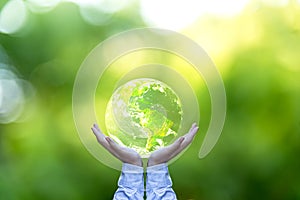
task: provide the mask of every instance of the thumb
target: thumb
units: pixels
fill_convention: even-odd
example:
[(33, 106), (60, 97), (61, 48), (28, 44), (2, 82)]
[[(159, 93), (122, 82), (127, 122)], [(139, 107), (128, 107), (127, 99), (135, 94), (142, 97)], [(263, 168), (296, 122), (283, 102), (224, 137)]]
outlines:
[(109, 144), (113, 150), (118, 150), (118, 144), (111, 138), (107, 136), (108, 137), (105, 137), (106, 140)]

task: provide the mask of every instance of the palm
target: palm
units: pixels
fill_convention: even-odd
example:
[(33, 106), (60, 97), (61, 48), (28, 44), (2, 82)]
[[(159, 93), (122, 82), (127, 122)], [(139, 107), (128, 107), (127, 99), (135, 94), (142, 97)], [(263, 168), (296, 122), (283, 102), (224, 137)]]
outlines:
[[(176, 156), (186, 148), (193, 140), (198, 130), (198, 126), (194, 123), (187, 134), (179, 138), (172, 144), (166, 147), (161, 148), (153, 152), (150, 156), (148, 160), (148, 166), (151, 166), (167, 162)], [(99, 128), (97, 124), (93, 124), (95, 125), (91, 128), (97, 139), (100, 144), (110, 152), (110, 153), (123, 162), (139, 166), (142, 166), (142, 160), (140, 155), (134, 150), (130, 148), (122, 146), (116, 143), (109, 137), (104, 135)]]
[(183, 136), (179, 138), (172, 144), (166, 147), (161, 148), (153, 152), (150, 156), (148, 162), (148, 166), (151, 166), (167, 162), (176, 156), (190, 144), (193, 140), (198, 130), (198, 127), (195, 122), (190, 129), (188, 133)]
[(122, 146), (116, 143), (109, 137), (104, 135), (99, 128), (97, 124), (93, 124), (95, 125), (91, 128), (97, 139), (100, 144), (105, 148), (113, 155), (120, 160), (125, 163), (127, 163), (135, 165), (142, 166), (142, 161), (140, 155), (134, 150), (133, 149)]

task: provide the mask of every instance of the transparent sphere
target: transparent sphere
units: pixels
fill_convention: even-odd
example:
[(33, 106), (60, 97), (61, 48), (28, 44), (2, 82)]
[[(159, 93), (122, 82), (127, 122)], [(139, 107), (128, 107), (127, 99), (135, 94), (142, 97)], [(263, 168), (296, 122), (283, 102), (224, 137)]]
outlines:
[(180, 100), (173, 90), (168, 86), (166, 84), (154, 79), (147, 79), (137, 79), (127, 82), (116, 90), (111, 97), (106, 108), (105, 119), (106, 126), (109, 136), (113, 138), (118, 143), (136, 150), (142, 157), (146, 157), (153, 151), (170, 143), (176, 136), (181, 124), (182, 118), (182, 106)]

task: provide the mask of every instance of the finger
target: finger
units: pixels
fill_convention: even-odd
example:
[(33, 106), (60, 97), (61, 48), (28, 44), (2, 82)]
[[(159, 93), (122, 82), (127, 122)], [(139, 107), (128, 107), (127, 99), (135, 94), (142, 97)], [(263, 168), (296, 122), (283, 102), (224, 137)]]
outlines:
[(185, 139), (184, 137), (179, 137), (181, 138), (178, 138), (175, 142), (170, 145), (157, 150), (155, 151), (160, 152), (160, 156), (163, 157), (168, 158), (172, 156), (174, 152), (176, 152), (180, 147), (182, 143)]
[(122, 146), (114, 141), (113, 139), (109, 137), (105, 137), (106, 141), (109, 143), (110, 149), (120, 156), (121, 155), (124, 153), (131, 151), (135, 151), (133, 149)]
[(93, 124), (92, 128), (91, 128), (93, 132), (95, 135), (99, 135), (103, 134), (97, 125), (98, 124)]
[(198, 130), (198, 127), (196, 123), (193, 123), (189, 131), (190, 132), (195, 132), (193, 131)]
[(181, 144), (184, 145), (188, 145), (192, 142), (195, 137), (196, 134), (198, 130), (196, 129), (194, 130), (191, 132), (190, 132), (184, 136), (185, 139), (183, 143)]
[[(111, 138), (108, 137), (103, 134), (100, 129), (98, 125), (97, 124), (93, 124), (93, 127), (91, 128), (99, 143), (100, 144), (108, 151), (113, 155), (117, 157), (118, 158), (119, 158), (116, 151), (112, 148), (112, 147), (117, 144), (111, 143), (112, 142), (114, 141), (110, 140), (109, 140)], [(108, 140), (107, 137), (108, 138), (109, 138)]]
[(198, 132), (199, 128), (200, 127), (196, 126), (192, 128), (194, 129), (191, 130), (191, 133), (193, 136)]
[(199, 128), (195, 123), (194, 123), (187, 134), (185, 136), (189, 137), (190, 136), (194, 137), (194, 136), (197, 132)]
[(114, 146), (115, 144), (115, 143), (111, 138), (107, 136), (106, 138), (105, 136), (105, 139), (109, 144)]
[(190, 130), (191, 130), (198, 125), (194, 122), (191, 126)]
[(180, 147), (181, 143), (186, 139), (183, 137), (181, 137), (177, 139), (173, 144), (169, 145), (168, 149), (169, 148), (171, 150), (175, 150)]
[(105, 139), (105, 135), (94, 126), (91, 128), (91, 129), (96, 137), (99, 144), (100, 144), (108, 150), (109, 150), (110, 146), (109, 148), (109, 144)]
[(189, 132), (186, 135), (182, 136), (186, 139), (181, 143), (181, 145), (179, 149), (179, 151), (181, 151), (187, 147), (193, 140), (195, 136), (198, 131), (199, 127), (194, 123), (191, 128)]
[(166, 146), (168, 153), (172, 154), (172, 156), (177, 155), (179, 153), (190, 144), (198, 128), (196, 124), (197, 123), (194, 123), (191, 128), (189, 132), (185, 135), (177, 139), (174, 143), (167, 147)]
[(98, 124), (94, 124), (93, 127), (99, 131), (100, 133), (101, 131), (99, 127)]
[(183, 136), (179, 138), (172, 144), (166, 147), (164, 147), (153, 152), (150, 156), (148, 162), (148, 166), (152, 166), (154, 164), (162, 163), (167, 162), (176, 156), (186, 148), (191, 142), (194, 137), (195, 134), (198, 130), (198, 125), (197, 127), (196, 123), (193, 123), (188, 133)]
[(109, 144), (111, 149), (115, 151), (116, 152), (121, 152), (122, 151), (122, 147), (114, 141), (113, 140), (113, 139), (109, 137), (105, 137), (105, 139)]
[[(122, 146), (115, 142), (112, 138), (108, 137), (106, 137), (107, 142), (109, 143), (110, 151), (113, 155), (123, 162), (132, 163), (134, 163), (138, 158), (134, 155), (138, 155), (139, 156), (137, 152), (135, 150), (125, 147)], [(137, 163), (135, 164), (139, 165), (142, 163)]]
[(95, 129), (97, 128), (92, 127), (91, 129), (94, 135), (98, 138), (99, 132), (98, 134), (98, 130)]
[(180, 145), (183, 141), (185, 138), (184, 137), (180, 137), (171, 145), (177, 146), (175, 145)]
[(91, 128), (91, 129), (96, 137), (98, 138), (96, 139), (100, 139), (104, 137), (104, 134), (103, 134), (98, 130), (94, 127)]
[(196, 127), (197, 125), (195, 121), (192, 125), (192, 127)]

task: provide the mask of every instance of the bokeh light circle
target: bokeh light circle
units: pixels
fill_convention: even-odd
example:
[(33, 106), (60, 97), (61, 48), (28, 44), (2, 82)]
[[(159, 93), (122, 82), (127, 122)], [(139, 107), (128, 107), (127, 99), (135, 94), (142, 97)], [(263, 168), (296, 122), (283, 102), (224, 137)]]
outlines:
[(0, 123), (4, 123), (4, 124), (12, 122), (16, 120), (21, 114), (24, 106), (23, 103), (24, 99), (24, 95), (22, 89), (19, 84), (16, 75), (12, 72), (6, 69), (1, 69), (0, 67)]
[(0, 63), (0, 124), (8, 124), (14, 122), (20, 122), (26, 120), (32, 112), (33, 107), (28, 104), (34, 100), (35, 92), (34, 88), (28, 81), (21, 79), (11, 70), (9, 66), (3, 63)]
[(25, 26), (27, 20), (28, 14), (27, 8), (24, 1), (22, 0), (11, 0), (6, 3), (0, 12), (0, 32), (7, 34), (12, 34), (18, 32), (21, 28)]
[[(211, 120), (199, 153), (199, 157), (203, 158), (209, 153), (216, 143), (221, 133), (225, 119), (226, 111), (226, 98), (225, 91), (222, 79), (217, 69), (209, 57), (199, 45), (185, 36), (176, 32), (168, 30), (151, 28), (145, 28), (126, 31), (116, 35), (104, 41), (95, 48), (87, 57), (78, 71), (74, 85), (73, 92), (73, 113), (75, 124), (81, 140), (91, 154), (100, 161), (110, 167), (121, 170), (121, 162), (112, 156), (102, 147), (98, 144), (90, 130), (91, 125), (96, 122), (100, 123), (100, 127), (106, 134), (106, 127), (102, 125), (105, 114), (105, 109), (100, 111), (96, 109), (96, 105), (101, 100), (103, 105), (107, 104), (116, 87), (118, 80), (109, 80), (117, 77), (120, 79), (128, 73), (141, 65), (133, 65), (133, 67), (123, 68), (121, 66), (115, 71), (116, 75), (109, 77), (107, 82), (102, 81), (103, 78), (111, 68), (112, 63), (126, 55), (137, 51), (141, 51), (149, 49), (168, 52), (183, 59), (188, 62), (195, 72), (193, 76), (184, 80), (188, 82), (196, 77), (202, 77), (207, 87), (211, 99)], [(96, 93), (98, 86), (104, 89), (100, 99), (95, 100)], [(193, 111), (189, 111), (192, 116), (199, 116), (199, 107), (195, 106)], [(159, 80), (163, 82), (170, 77), (168, 75), (161, 72)], [(156, 78), (145, 75), (134, 78)], [(181, 131), (186, 131), (188, 126), (184, 126)], [(100, 112), (100, 119), (98, 119), (99, 113)], [(151, 64), (147, 62), (144, 64)]]

